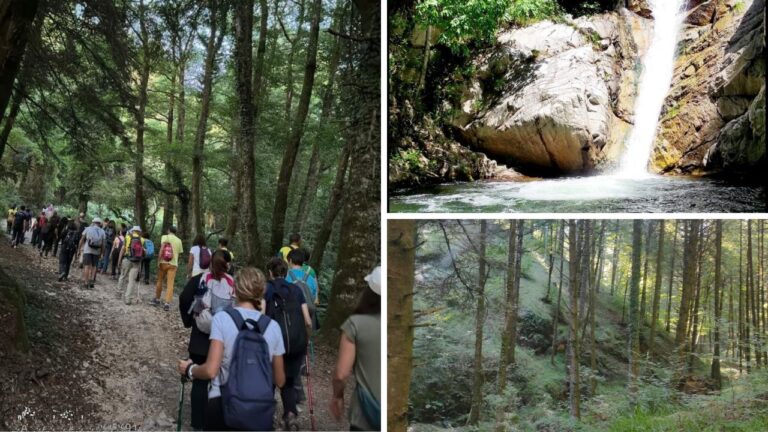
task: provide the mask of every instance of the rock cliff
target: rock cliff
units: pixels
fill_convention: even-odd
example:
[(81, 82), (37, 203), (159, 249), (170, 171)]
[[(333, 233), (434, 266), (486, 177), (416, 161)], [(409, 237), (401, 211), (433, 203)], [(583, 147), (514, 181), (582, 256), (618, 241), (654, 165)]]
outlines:
[(657, 171), (668, 172), (753, 177), (759, 176), (765, 164), (765, 97), (764, 20), (765, 0), (709, 0), (691, 2), (676, 64), (673, 86), (666, 100), (652, 162)]

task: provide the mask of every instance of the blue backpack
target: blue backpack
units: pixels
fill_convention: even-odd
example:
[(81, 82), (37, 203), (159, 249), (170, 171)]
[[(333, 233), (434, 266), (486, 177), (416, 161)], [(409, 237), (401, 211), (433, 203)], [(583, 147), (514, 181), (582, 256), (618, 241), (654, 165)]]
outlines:
[[(220, 388), (222, 397), (223, 415), (226, 426), (237, 429), (265, 431), (273, 429), (273, 419), (275, 411), (275, 404), (272, 362), (269, 347), (264, 334), (271, 320), (263, 313), (257, 322), (251, 319), (244, 320), (239, 311), (230, 307), (224, 310), (231, 317), (239, 331), (235, 343), (229, 368), (229, 375), (226, 383), (222, 384)], [(254, 327), (249, 329), (248, 324)]]
[(147, 237), (144, 242), (144, 247), (146, 252), (145, 257), (148, 258), (152, 258), (154, 254), (154, 246), (153, 242), (149, 239)]

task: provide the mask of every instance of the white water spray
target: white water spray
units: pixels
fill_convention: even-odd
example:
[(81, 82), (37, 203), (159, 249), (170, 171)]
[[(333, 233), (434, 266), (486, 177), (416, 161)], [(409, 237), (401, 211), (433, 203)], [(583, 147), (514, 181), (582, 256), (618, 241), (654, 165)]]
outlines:
[(660, 114), (666, 96), (671, 86), (678, 36), (683, 20), (682, 7), (685, 0), (649, 0), (654, 20), (653, 39), (643, 59), (643, 68), (635, 106), (635, 122), (617, 173), (621, 177), (636, 178), (645, 176), (649, 173), (647, 168), (655, 137)]

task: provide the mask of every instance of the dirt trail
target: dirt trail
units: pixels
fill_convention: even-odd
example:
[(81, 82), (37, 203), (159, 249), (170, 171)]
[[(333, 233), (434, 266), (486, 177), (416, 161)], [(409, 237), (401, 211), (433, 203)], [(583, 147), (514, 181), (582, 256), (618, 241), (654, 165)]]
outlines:
[[(81, 271), (74, 267), (69, 282), (57, 283), (58, 258), (41, 258), (28, 244), (16, 250), (9, 248), (7, 241), (0, 241), (0, 266), (26, 290), (28, 323), (32, 313), (48, 325), (30, 324), (31, 355), (12, 359), (16, 367), (0, 373), (0, 379), (9, 379), (11, 391), (0, 399), (0, 429), (175, 430), (180, 387), (179, 377), (175, 371), (176, 360), (185, 356), (189, 332), (181, 323), (176, 298), (169, 313), (148, 304), (154, 293), (154, 285), (139, 284), (143, 304), (126, 306), (115, 282), (105, 275), (99, 275), (94, 290), (84, 290), (77, 286)], [(328, 347), (317, 346), (312, 373), (315, 419), (318, 430), (336, 430), (348, 428), (347, 424), (334, 421), (327, 408), (330, 394), (330, 379), (335, 353)], [(189, 428), (189, 393), (192, 386), (188, 383), (185, 387), (183, 428)], [(311, 429), (306, 401), (301, 407), (300, 422), (302, 429)], [(0, 350), (0, 361), (6, 363), (6, 354)], [(353, 395), (350, 387), (346, 395)]]

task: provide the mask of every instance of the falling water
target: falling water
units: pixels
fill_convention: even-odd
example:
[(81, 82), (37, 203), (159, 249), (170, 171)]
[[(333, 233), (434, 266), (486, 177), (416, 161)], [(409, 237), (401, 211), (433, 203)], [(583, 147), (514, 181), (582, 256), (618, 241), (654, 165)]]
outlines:
[(678, 34), (683, 21), (681, 11), (684, 0), (649, 0), (654, 20), (653, 39), (643, 59), (643, 67), (635, 109), (635, 123), (629, 138), (626, 151), (623, 157), (617, 174), (622, 177), (638, 178), (648, 174), (647, 168), (663, 103), (671, 85)]

